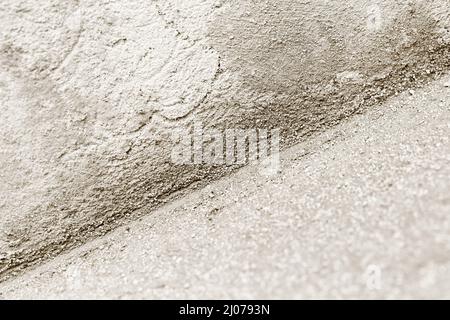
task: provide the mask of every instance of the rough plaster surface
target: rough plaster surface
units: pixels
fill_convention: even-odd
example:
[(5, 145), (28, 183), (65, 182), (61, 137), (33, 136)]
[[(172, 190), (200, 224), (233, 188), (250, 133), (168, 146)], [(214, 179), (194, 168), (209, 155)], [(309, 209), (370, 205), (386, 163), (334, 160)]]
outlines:
[(407, 92), (312, 138), (281, 153), (282, 169), (279, 175), (268, 178), (258, 174), (259, 168), (250, 166), (195, 192), (111, 233), (16, 278), (0, 284), (0, 298), (11, 299), (137, 299), (268, 299), (321, 298), (450, 299), (450, 87), (449, 77), (411, 94)]
[(419, 84), (449, 68), (450, 35), (448, 0), (418, 1), (378, 1), (382, 19), (371, 24), (370, 1), (241, 1), (184, 0), (146, 1), (27, 1), (3, 0), (0, 5), (0, 102), (2, 110), (0, 117), (0, 278), (103, 233), (124, 222), (133, 219), (171, 198), (173, 194), (197, 182), (223, 175), (233, 168), (176, 166), (169, 160), (173, 144), (170, 138), (174, 130), (190, 125), (193, 120), (202, 121), (206, 127), (235, 127), (282, 128), (285, 145), (298, 141), (303, 137), (380, 101), (395, 93)]

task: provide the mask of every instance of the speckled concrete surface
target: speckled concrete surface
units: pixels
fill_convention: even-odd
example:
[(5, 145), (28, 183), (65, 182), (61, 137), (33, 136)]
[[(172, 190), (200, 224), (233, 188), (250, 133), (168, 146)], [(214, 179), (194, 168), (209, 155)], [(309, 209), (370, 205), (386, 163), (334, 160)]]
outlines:
[(230, 167), (213, 167), (174, 166), (169, 156), (173, 147), (171, 136), (174, 130), (191, 126), (192, 121), (203, 121), (206, 127), (279, 128), (283, 131), (283, 145), (288, 146), (377, 103), (396, 93), (421, 84), (450, 68), (449, 54), (450, 49), (448, 0), (412, 1), (380, 0), (375, 5), (369, 0), (334, 1), (164, 0), (143, 1), (77, 0), (2, 0), (0, 4), (0, 167), (0, 279), (97, 237), (144, 214), (166, 202), (178, 192), (230, 173)]
[(258, 167), (247, 167), (232, 175), (173, 203), (141, 219), (58, 258), (0, 286), (1, 298), (207, 298), (270, 298), (450, 298), (450, 75), (424, 88), (404, 93), (375, 108), (282, 153), (282, 171), (271, 179), (261, 175)]

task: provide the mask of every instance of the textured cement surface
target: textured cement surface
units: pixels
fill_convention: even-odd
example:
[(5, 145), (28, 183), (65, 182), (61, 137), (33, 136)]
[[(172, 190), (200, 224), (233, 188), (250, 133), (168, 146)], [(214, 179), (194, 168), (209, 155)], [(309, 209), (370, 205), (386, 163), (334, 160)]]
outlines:
[(450, 298), (450, 74), (444, 78), (422, 89), (401, 94), (365, 114), (356, 116), (306, 142), (297, 145), (282, 153), (282, 168), (278, 175), (268, 178), (262, 175), (259, 167), (247, 167), (157, 211), (33, 270), (24, 275), (0, 285), (1, 298), (301, 298)]
[(53, 0), (34, 1), (1, 0), (0, 5), (0, 199), (0, 279), (107, 232), (170, 200), (171, 195), (192, 185), (226, 175), (232, 168), (177, 166), (170, 161), (172, 131), (191, 126), (193, 120), (203, 122), (207, 127), (278, 128), (283, 130), (284, 146), (300, 141), (305, 135), (316, 132), (376, 103), (399, 91), (418, 85), (448, 69), (450, 45), (448, 0), (410, 1), (382, 0), (375, 11), (371, 0), (336, 1), (164, 0), (143, 1)]

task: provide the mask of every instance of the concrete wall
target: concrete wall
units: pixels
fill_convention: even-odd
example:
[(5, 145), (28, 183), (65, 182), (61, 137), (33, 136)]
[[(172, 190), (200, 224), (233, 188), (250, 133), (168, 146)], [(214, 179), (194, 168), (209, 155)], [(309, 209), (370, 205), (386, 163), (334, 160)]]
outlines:
[(205, 127), (226, 128), (282, 128), (284, 145), (292, 144), (306, 136), (405, 89), (418, 85), (450, 67), (450, 10), (448, 0), (417, 1), (369, 0), (334, 1), (168, 0), (142, 1), (54, 0), (32, 1), (2, 0), (0, 4), (0, 151), (0, 273), (2, 277), (108, 231), (118, 225), (143, 214), (197, 181), (206, 181), (228, 173), (233, 167), (174, 165), (170, 156), (174, 146), (171, 136), (174, 131), (191, 126), (193, 121), (202, 122)]

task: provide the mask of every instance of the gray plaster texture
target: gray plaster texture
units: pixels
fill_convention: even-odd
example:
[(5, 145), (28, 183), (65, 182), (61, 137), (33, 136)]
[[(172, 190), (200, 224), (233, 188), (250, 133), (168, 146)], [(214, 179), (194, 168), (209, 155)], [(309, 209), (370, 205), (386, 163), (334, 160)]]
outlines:
[(142, 1), (54, 0), (33, 1), (1, 0), (0, 9), (0, 279), (4, 279), (24, 269), (92, 239), (143, 215), (199, 185), (230, 173), (236, 167), (176, 165), (171, 161), (173, 131), (192, 126), (193, 121), (202, 122), (206, 128), (278, 128), (282, 130), (283, 146), (287, 147), (374, 105), (399, 92), (425, 83), (449, 68), (450, 37), (448, 0), (415, 1), (367, 0), (334, 1), (166, 0)]
[(407, 92), (348, 120), (281, 153), (282, 166), (279, 174), (271, 177), (260, 176), (258, 166), (249, 166), (165, 206), (144, 217), (38, 267), (19, 277), (0, 284), (0, 297), (7, 299), (307, 299), (450, 299), (450, 86), (445, 87), (445, 80), (450, 81), (450, 74), (445, 78), (411, 94)]

